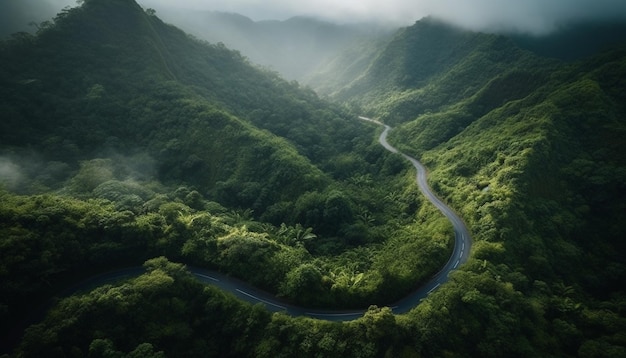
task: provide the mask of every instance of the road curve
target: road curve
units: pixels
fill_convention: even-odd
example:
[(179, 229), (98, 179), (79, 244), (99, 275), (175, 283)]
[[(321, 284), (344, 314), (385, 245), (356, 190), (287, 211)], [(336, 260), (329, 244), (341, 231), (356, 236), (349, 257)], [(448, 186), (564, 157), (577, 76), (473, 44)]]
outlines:
[(425, 284), (411, 294), (397, 302), (392, 307), (394, 313), (405, 313), (415, 306), (433, 291), (448, 280), (448, 274), (459, 266), (468, 260), (472, 243), (471, 236), (467, 227), (461, 218), (449, 207), (438, 198), (432, 191), (427, 182), (427, 170), (419, 161), (412, 157), (400, 152), (387, 142), (387, 135), (391, 131), (391, 127), (376, 120), (361, 116), (359, 119), (377, 124), (383, 126), (384, 130), (379, 137), (379, 143), (386, 149), (391, 152), (401, 155), (411, 163), (416, 168), (416, 181), (422, 194), (444, 214), (449, 219), (453, 226), (455, 241), (453, 252), (449, 259), (442, 269), (436, 274)]
[[(419, 303), (448, 279), (448, 274), (468, 259), (471, 246), (471, 240), (469, 231), (462, 220), (432, 192), (427, 183), (426, 169), (419, 161), (399, 151), (389, 144), (386, 139), (391, 127), (375, 120), (364, 117), (359, 118), (385, 127), (379, 138), (380, 144), (389, 151), (401, 155), (410, 162), (417, 169), (416, 180), (419, 188), (423, 195), (439, 209), (451, 222), (454, 228), (455, 242), (453, 253), (445, 266), (426, 283), (403, 299), (390, 305), (393, 312), (398, 314), (407, 312)], [(231, 277), (215, 271), (188, 266), (188, 270), (201, 282), (212, 285), (229, 292), (243, 300), (254, 304), (261, 303), (269, 310), (273, 312), (284, 312), (292, 316), (306, 316), (318, 319), (334, 321), (346, 321), (353, 320), (362, 316), (366, 310), (335, 310), (311, 309), (295, 306), (277, 298), (271, 294), (258, 289), (241, 280)], [(126, 277), (134, 277), (145, 271), (141, 268), (133, 267), (100, 275), (75, 286), (71, 291), (75, 292), (89, 288)]]

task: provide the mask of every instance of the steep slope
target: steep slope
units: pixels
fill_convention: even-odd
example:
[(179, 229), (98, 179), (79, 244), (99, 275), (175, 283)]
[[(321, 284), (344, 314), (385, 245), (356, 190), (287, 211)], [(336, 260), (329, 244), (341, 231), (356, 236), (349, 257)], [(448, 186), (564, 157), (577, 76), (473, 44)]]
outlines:
[[(110, 152), (145, 152), (157, 159), (156, 170), (162, 180), (184, 181), (219, 196), (217, 182), (222, 192), (237, 191), (237, 183), (257, 183), (267, 190), (265, 202), (257, 202), (255, 209), (261, 211), (273, 203), (305, 191), (322, 189), (330, 180), (310, 162), (321, 164), (352, 146), (353, 132), (365, 130), (337, 109), (320, 101), (314, 94), (251, 66), (239, 55), (219, 45), (214, 46), (196, 41), (144, 11), (132, 1), (115, 0), (110, 2), (88, 1), (82, 7), (64, 10), (56, 19), (55, 24), (41, 30), (39, 36), (15, 38), (5, 44), (2, 61), (2, 107), (7, 115), (1, 126), (2, 145), (20, 150), (27, 147), (42, 154), (46, 160), (74, 163)], [(274, 131), (292, 141), (286, 141), (258, 129), (255, 125)], [(312, 126), (318, 141), (317, 146), (308, 146)], [(246, 207), (251, 203), (231, 199), (229, 204)], [(320, 136), (327, 129), (329, 136)]]
[[(343, 102), (347, 102), (390, 123), (399, 123), (414, 119), (417, 115), (429, 112), (438, 112), (448, 106), (473, 95), (499, 75), (506, 76), (507, 72), (521, 68), (529, 72), (528, 74), (513, 73), (528, 83), (525, 87), (509, 87), (508, 92), (500, 93), (500, 102), (522, 97), (541, 83), (541, 77), (532, 72), (539, 68), (539, 74), (545, 75), (550, 63), (520, 49), (510, 40), (502, 36), (465, 31), (431, 18), (424, 18), (413, 25), (398, 31), (391, 41), (382, 45), (370, 58), (370, 64), (363, 73), (354, 72), (352, 81), (334, 89), (330, 94), (331, 98)], [(336, 76), (342, 76), (343, 70), (335, 69), (339, 73), (328, 70)], [(316, 80), (320, 83), (324, 82), (323, 77)]]
[[(189, 40), (129, 0), (89, 0), (82, 8), (62, 13), (54, 26), (43, 30), (37, 37), (19, 36), (3, 46), (0, 73), (1, 138), (4, 152), (14, 156), (35, 150), (58, 170), (61, 160), (73, 171), (62, 194), (22, 196), (0, 190), (0, 219), (3, 330), (37, 298), (53, 291), (60, 277), (79, 278), (81, 271), (116, 260), (136, 260), (160, 255), (215, 267), (307, 305), (384, 303), (429, 275), (446, 256), (450, 228), (433, 209), (421, 204), (413, 188), (392, 178), (399, 173), (412, 182), (414, 174), (359, 140), (361, 130), (311, 93), (248, 66), (237, 53)], [(193, 282), (183, 268), (162, 258), (148, 261), (146, 275), (63, 300), (42, 323), (30, 327), (16, 355), (132, 355), (239, 356), (622, 356), (626, 355), (624, 293), (624, 168), (626, 53), (617, 50), (567, 67), (531, 57), (501, 37), (463, 32), (427, 21), (404, 31), (359, 80), (347, 99), (400, 124), (390, 134), (393, 144), (423, 160), (430, 169), (432, 187), (468, 222), (475, 240), (470, 260), (409, 314), (395, 317), (389, 308), (370, 307), (362, 319), (344, 324), (292, 318), (235, 303), (232, 298)], [(173, 184), (166, 189), (151, 180), (130, 180), (140, 168), (125, 164), (118, 152), (149, 166), (154, 163), (159, 179)], [(235, 207), (259, 209), (279, 218), (275, 226), (251, 220), (249, 211), (230, 212), (213, 200)], [(316, 241), (309, 225), (323, 231), (327, 238)], [(299, 224), (277, 226), (286, 217)], [(1, 161), (3, 174), (13, 167)]]
[(350, 44), (316, 68), (305, 80), (307, 85), (312, 87), (316, 92), (323, 96), (331, 98), (335, 95), (337, 91), (354, 81), (365, 73), (378, 53), (384, 45), (391, 40), (393, 33), (377, 38), (369, 38), (354, 42)]

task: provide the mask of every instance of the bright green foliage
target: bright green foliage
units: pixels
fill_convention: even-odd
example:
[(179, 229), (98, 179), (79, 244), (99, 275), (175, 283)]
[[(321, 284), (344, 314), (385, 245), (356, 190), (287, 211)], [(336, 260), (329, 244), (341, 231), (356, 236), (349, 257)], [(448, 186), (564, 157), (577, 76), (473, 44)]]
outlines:
[[(624, 265), (622, 261), (624, 225), (624, 163), (623, 148), (625, 134), (624, 51), (616, 50), (575, 65), (566, 66), (536, 58), (518, 49), (506, 38), (463, 32), (428, 19), (397, 33), (389, 43), (382, 46), (362, 73), (353, 74), (356, 80), (335, 93), (335, 98), (366, 108), (368, 112), (389, 123), (405, 122), (393, 131), (390, 138), (396, 147), (421, 159), (431, 171), (429, 180), (433, 188), (459, 211), (470, 226), (474, 237), (473, 258), (458, 275), (466, 285), (490, 282), (490, 289), (465, 287), (457, 292), (453, 284), (445, 286), (413, 312), (410, 321), (425, 323), (413, 345), (425, 356), (456, 355), (496, 356), (515, 355), (620, 355), (626, 344), (615, 332), (617, 322), (625, 323), (623, 311), (615, 305), (623, 300)], [(585, 310), (596, 312), (604, 306), (617, 321), (592, 324)]]
[[(596, 348), (600, 352), (621, 352), (626, 342), (614, 335), (612, 326), (590, 325), (585, 309), (595, 312), (600, 306), (615, 309), (614, 302), (623, 296), (624, 267), (620, 253), (624, 248), (620, 237), (624, 234), (622, 192), (625, 175), (622, 150), (624, 134), (624, 98), (618, 78), (624, 78), (624, 52), (615, 51), (572, 69), (565, 68), (554, 74), (552, 80), (522, 99), (508, 102), (490, 111), (473, 116), (471, 122), (457, 122), (458, 113), (472, 114), (477, 102), (483, 102), (485, 89), (443, 112), (419, 116), (416, 121), (397, 128), (392, 137), (405, 150), (420, 153), (425, 164), (432, 169), (430, 180), (434, 188), (449, 202), (456, 206), (471, 226), (475, 238), (474, 258), (481, 261), (468, 264), (463, 274), (490, 271), (498, 285), (509, 284), (507, 294), (522, 293), (526, 298), (490, 300), (469, 288), (463, 289), (456, 300), (468, 304), (482, 306), (484, 311), (458, 322), (468, 309), (450, 315), (446, 326), (467, 327), (467, 334), (481, 332), (480, 337), (461, 336), (454, 345), (480, 341), (482, 345), (465, 347), (458, 350), (482, 356), (502, 356), (513, 350), (520, 355), (531, 355), (531, 347), (557, 355), (591, 354)], [(443, 296), (455, 292), (451, 285), (432, 297), (432, 303), (445, 304), (447, 312), (451, 312), (453, 300)], [(435, 128), (444, 127), (451, 120), (461, 127), (448, 134)], [(485, 317), (491, 317), (486, 325), (468, 326), (469, 322), (484, 322)], [(504, 335), (517, 343), (500, 346)], [(449, 335), (439, 349), (450, 345)], [(422, 305), (415, 312), (420, 312), (430, 306)], [(582, 337), (589, 337), (590, 341), (582, 345)], [(478, 280), (468, 277), (463, 280), (474, 283)], [(496, 307), (504, 302), (510, 302), (508, 307)], [(426, 135), (420, 134), (420, 128), (430, 132)], [(519, 327), (521, 331), (511, 331), (511, 327)], [(490, 334), (492, 327), (500, 328)], [(435, 349), (426, 355), (437, 354)], [(436, 322), (447, 322), (438, 317)]]
[(318, 268), (311, 264), (303, 264), (288, 273), (285, 278), (280, 290), (281, 294), (290, 297), (296, 297), (300, 303), (310, 306), (313, 304), (319, 304), (319, 294), (323, 292), (322, 281), (322, 274)]

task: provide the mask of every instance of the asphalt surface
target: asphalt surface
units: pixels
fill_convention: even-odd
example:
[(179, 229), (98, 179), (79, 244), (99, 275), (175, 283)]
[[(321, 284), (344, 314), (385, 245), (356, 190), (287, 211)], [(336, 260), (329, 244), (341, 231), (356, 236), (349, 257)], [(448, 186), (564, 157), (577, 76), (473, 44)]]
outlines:
[(449, 207), (433, 193), (427, 182), (427, 170), (417, 159), (400, 152), (387, 142), (387, 136), (392, 128), (378, 121), (363, 117), (359, 117), (359, 119), (384, 126), (384, 130), (379, 137), (379, 141), (382, 146), (389, 151), (401, 155), (410, 162), (416, 168), (416, 181), (422, 194), (445, 215), (449, 219), (453, 226), (455, 239), (454, 249), (449, 259), (442, 269), (436, 274), (425, 284), (415, 291), (391, 306), (394, 313), (405, 313), (418, 304), (432, 292), (448, 280), (448, 274), (455, 269), (468, 260), (472, 243), (471, 236), (467, 227), (461, 218)]

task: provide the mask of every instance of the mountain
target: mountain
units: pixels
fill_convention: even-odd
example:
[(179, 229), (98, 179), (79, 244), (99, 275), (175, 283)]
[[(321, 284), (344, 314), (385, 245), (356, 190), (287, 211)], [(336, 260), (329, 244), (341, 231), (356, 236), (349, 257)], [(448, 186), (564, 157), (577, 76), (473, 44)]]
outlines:
[[(290, 301), (312, 307), (360, 307), (397, 300), (440, 269), (451, 249), (450, 223), (437, 218), (436, 208), (423, 207), (403, 160), (386, 152), (375, 140), (375, 129), (357, 121), (357, 114), (323, 100), (312, 91), (253, 65), (238, 52), (191, 37), (130, 0), (88, 0), (78, 7), (65, 9), (34, 34), (18, 33), (0, 44), (0, 107), (4, 113), (0, 126), (0, 228), (1, 328), (3, 340), (7, 336), (15, 346), (22, 339), (23, 328), (15, 328), (30, 311), (41, 320), (40, 308), (72, 282), (79, 282), (88, 276), (162, 256), (202, 267), (215, 268)], [(85, 353), (96, 336), (87, 333), (89, 342), (77, 343)], [(435, 220), (415, 221), (412, 216), (418, 211)], [(26, 343), (22, 347), (32, 353), (41, 345)], [(53, 348), (47, 337), (40, 353)], [(407, 262), (394, 262), (401, 252)], [(225, 293), (216, 291), (209, 295), (214, 298)], [(72, 337), (70, 333), (52, 336)]]
[[(556, 355), (619, 355), (624, 353), (625, 340), (618, 338), (621, 330), (612, 324), (625, 321), (620, 308), (625, 268), (619, 253), (624, 250), (623, 199), (626, 163), (621, 152), (625, 132), (623, 82), (626, 59), (624, 51), (615, 50), (570, 67), (565, 66), (554, 72), (545, 82), (525, 97), (507, 102), (483, 115), (477, 115), (469, 125), (454, 130), (456, 136), (444, 137), (429, 150), (420, 152), (425, 148), (420, 131), (434, 121), (454, 115), (453, 111), (444, 111), (436, 116), (423, 115), (397, 129), (394, 138), (419, 152), (431, 171), (431, 179), (435, 187), (448, 202), (455, 203), (472, 228), (477, 243), (474, 255), (496, 279), (508, 281), (525, 297), (537, 303), (546, 324), (545, 328), (562, 348)], [(535, 342), (534, 346), (543, 344), (549, 352), (548, 342)], [(602, 323), (596, 316), (605, 314), (607, 320)], [(472, 98), (459, 107), (471, 106)]]
[(278, 72), (287, 79), (305, 82), (308, 76), (319, 66), (356, 41), (368, 41), (390, 34), (392, 29), (376, 24), (339, 25), (307, 17), (295, 17), (282, 21), (270, 20), (256, 21), (239, 14), (206, 11), (202, 12), (181, 10), (170, 7), (157, 8), (157, 12), (163, 19), (204, 40), (214, 43), (223, 43), (228, 47), (239, 51), (253, 62)]
[[(299, 181), (296, 191), (318, 188), (329, 180), (310, 163), (332, 155), (333, 147), (346, 145), (329, 138), (317, 138), (318, 147), (308, 146), (305, 151), (308, 159), (297, 153), (296, 147), (302, 148), (300, 141), (311, 141), (305, 134), (308, 126), (326, 123), (331, 126), (341, 125), (346, 128), (362, 128), (346, 119), (340, 110), (323, 104), (316, 96), (248, 64), (244, 58), (220, 45), (209, 46), (189, 38), (181, 31), (165, 24), (153, 16), (146, 16), (141, 8), (124, 1), (117, 1), (105, 9), (99, 2), (62, 12), (51, 26), (36, 37), (14, 38), (11, 52), (5, 52), (2, 76), (3, 103), (7, 116), (2, 125), (2, 141), (5, 146), (28, 147), (45, 154), (47, 160), (84, 160), (105, 150), (128, 152), (146, 150), (153, 156), (161, 159), (156, 170), (163, 180), (182, 179), (205, 190), (215, 187), (216, 183), (228, 183), (236, 175), (245, 176), (244, 182), (265, 181), (283, 169), (266, 170), (273, 166), (250, 156), (252, 167), (243, 164), (247, 149), (228, 143), (258, 143), (258, 147), (267, 147), (266, 159), (274, 153), (286, 159), (281, 162), (287, 172), (297, 173), (303, 170), (316, 178), (310, 185)], [(282, 188), (273, 192), (288, 196), (293, 182), (288, 175), (274, 183)], [(293, 139), (291, 144), (259, 130), (256, 126), (272, 130)], [(96, 13), (108, 16), (113, 20), (97, 19)], [(207, 134), (201, 137), (192, 134), (201, 130)]]
[[(348, 102), (365, 113), (371, 113), (390, 123), (398, 123), (413, 119), (419, 114), (439, 111), (445, 106), (472, 95), (497, 76), (510, 76), (514, 82), (516, 77), (523, 78), (527, 85), (513, 87), (498, 95), (514, 97), (524, 95), (542, 80), (540, 75), (516, 73), (506, 74), (508, 69), (519, 68), (549, 72), (550, 62), (534, 56), (518, 47), (509, 39), (503, 36), (466, 31), (431, 18), (424, 18), (412, 26), (399, 30), (390, 41), (384, 42), (376, 49), (367, 51), (369, 57), (362, 60), (361, 71), (355, 71), (350, 67), (338, 66), (327, 68), (323, 76), (347, 80), (342, 85), (327, 88), (323, 93), (338, 101)], [(321, 74), (316, 82), (325, 83)], [(338, 59), (336, 64), (343, 64), (342, 60)], [(351, 58), (352, 51), (345, 55)], [(493, 99), (503, 101), (507, 98)]]
[[(2, 336), (12, 338), (14, 356), (366, 356), (621, 356), (626, 355), (624, 293), (624, 169), (626, 52), (618, 48), (570, 64), (541, 57), (503, 36), (465, 31), (427, 17), (374, 44), (357, 43), (321, 72), (333, 81), (317, 78), (335, 104), (320, 99), (314, 92), (251, 65), (240, 53), (190, 37), (130, 0), (87, 0), (81, 7), (65, 10), (33, 36), (21, 33), (0, 45), (1, 175), (5, 183), (0, 192), (0, 308)], [(394, 125), (388, 139), (403, 152), (421, 159), (428, 168), (430, 186), (464, 219), (472, 233), (471, 257), (407, 314), (394, 315), (388, 306), (436, 273), (451, 256), (453, 228), (437, 209), (424, 201), (415, 185), (415, 174), (401, 156), (387, 153), (375, 141), (375, 128), (354, 120), (357, 114), (370, 115)], [(361, 318), (341, 323), (271, 313), (195, 280), (181, 263), (216, 269), (303, 307), (342, 308), (369, 307)], [(135, 277), (112, 282), (49, 302), (48, 298), (87, 277), (145, 261), (145, 272)], [(15, 327), (28, 311), (34, 313), (23, 331)], [(32, 308), (50, 302), (46, 316)]]
[[(619, 253), (623, 252), (625, 163), (622, 148), (626, 135), (624, 87), (626, 52), (618, 47), (570, 64), (549, 60), (521, 48), (511, 38), (464, 31), (427, 18), (401, 31), (389, 42), (381, 46), (364, 72), (356, 75), (351, 83), (335, 90), (330, 96), (372, 114), (386, 122), (399, 124), (389, 136), (395, 146), (420, 158), (430, 170), (430, 183), (445, 200), (457, 208), (469, 225), (475, 240), (473, 256), (477, 261), (455, 276), (456, 287), (434, 293), (432, 305), (416, 309), (415, 317), (426, 321), (449, 319), (445, 326), (454, 326), (486, 319), (467, 332), (428, 342), (440, 347), (459, 346), (458, 352), (482, 356), (514, 351), (523, 356), (536, 354), (538, 349), (549, 355), (619, 355), (624, 353), (626, 342), (620, 336), (618, 325), (626, 322), (621, 307), (625, 267)], [(488, 347), (478, 348), (471, 342), (484, 341), (490, 335), (518, 337), (515, 348), (502, 346), (494, 342)], [(526, 335), (522, 316), (540, 318)], [(426, 349), (423, 355), (437, 355), (439, 351)], [(530, 339), (532, 348), (518, 338)], [(522, 296), (526, 303), (512, 304)], [(514, 320), (516, 328), (504, 327)]]

